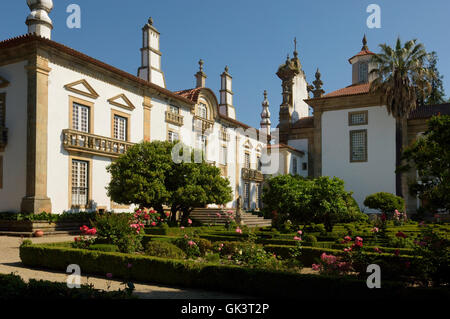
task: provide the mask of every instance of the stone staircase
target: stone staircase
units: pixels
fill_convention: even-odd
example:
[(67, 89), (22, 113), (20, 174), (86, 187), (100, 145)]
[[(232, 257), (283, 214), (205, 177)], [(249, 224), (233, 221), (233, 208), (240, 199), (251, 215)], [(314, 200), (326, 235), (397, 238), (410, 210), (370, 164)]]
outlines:
[[(235, 209), (230, 209), (210, 208), (197, 208), (189, 214), (191, 218), (200, 222), (205, 225), (224, 225), (229, 215), (228, 212), (232, 211), (232, 216), (235, 217)], [(257, 216), (243, 211), (241, 217), (243, 224), (249, 227), (263, 227), (272, 225), (272, 220)]]

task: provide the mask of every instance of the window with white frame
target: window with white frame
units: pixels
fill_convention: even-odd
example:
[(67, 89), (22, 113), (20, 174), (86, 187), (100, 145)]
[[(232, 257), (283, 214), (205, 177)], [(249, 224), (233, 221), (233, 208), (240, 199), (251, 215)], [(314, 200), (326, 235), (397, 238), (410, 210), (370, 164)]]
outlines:
[(202, 103), (199, 103), (197, 109), (197, 116), (201, 117), (202, 118), (207, 119), (207, 108), (206, 104)]
[(359, 65), (358, 69), (359, 73), (359, 82), (362, 83), (367, 83), (368, 81), (368, 62), (360, 62)]
[(72, 188), (71, 192), (72, 206), (83, 206), (87, 205), (88, 201), (89, 189), (88, 187), (89, 183), (88, 178), (89, 162), (85, 161), (77, 160), (72, 160), (72, 164), (71, 173), (72, 177), (71, 184)]
[(227, 165), (227, 147), (223, 145), (220, 148), (220, 155), (219, 153), (220, 160), (220, 164), (223, 165)]
[(168, 131), (168, 141), (171, 142), (177, 141), (179, 140), (179, 136), (178, 132), (172, 131)]
[(244, 206), (246, 209), (250, 209), (250, 183), (245, 183), (244, 186)]
[(354, 130), (350, 131), (350, 162), (366, 162), (367, 160), (367, 130)]
[(114, 138), (117, 139), (125, 141), (127, 140), (127, 118), (118, 115), (114, 115)]
[(179, 115), (180, 113), (180, 109), (179, 107), (174, 105), (170, 105), (169, 108), (169, 110), (171, 113)]
[(204, 135), (197, 135), (197, 146), (205, 155), (203, 156), (206, 156), (206, 149), (207, 145), (206, 136)]
[(73, 103), (72, 110), (72, 129), (83, 132), (89, 132), (89, 126), (90, 108), (87, 106), (76, 103)]

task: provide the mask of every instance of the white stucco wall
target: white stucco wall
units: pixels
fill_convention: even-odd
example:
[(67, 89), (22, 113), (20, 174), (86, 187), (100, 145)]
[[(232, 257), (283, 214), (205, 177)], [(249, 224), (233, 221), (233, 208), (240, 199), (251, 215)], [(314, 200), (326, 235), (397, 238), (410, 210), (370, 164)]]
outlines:
[[(52, 212), (60, 213), (68, 209), (69, 180), (69, 154), (64, 149), (62, 143), (62, 130), (69, 128), (69, 96), (73, 96), (86, 101), (94, 103), (93, 123), (93, 134), (112, 138), (111, 125), (111, 110), (116, 110), (130, 115), (130, 142), (139, 142), (143, 140), (143, 97), (134, 93), (86, 75), (68, 69), (53, 63), (49, 63), (51, 70), (49, 77), (48, 136), (48, 161), (47, 184), (47, 193), (52, 202)], [(106, 166), (110, 161), (107, 157), (92, 156), (92, 200), (99, 206), (105, 206), (110, 210), (110, 202), (106, 194), (105, 187), (109, 181), (109, 175), (106, 171)], [(99, 95), (96, 100), (67, 90), (63, 86), (81, 79), (85, 79)], [(136, 108), (132, 111), (110, 104), (107, 100), (122, 93), (126, 95)]]
[[(344, 110), (330, 111), (324, 112), (322, 116), (322, 176), (335, 176), (344, 180), (346, 189), (354, 192), (354, 197), (360, 206), (365, 212), (369, 212), (369, 209), (364, 207), (363, 202), (366, 196), (379, 191), (395, 193), (395, 121), (393, 117), (388, 115), (385, 107), (379, 106)], [(360, 129), (367, 129), (367, 136), (368, 162), (350, 162), (350, 130), (358, 130)], [(348, 126), (348, 112), (368, 110), (368, 125)]]
[(0, 212), (5, 211), (16, 212), (20, 211), (21, 202), (26, 193), (26, 174), (27, 120), (27, 75), (25, 67), (27, 62), (24, 61), (0, 67), (0, 75), (11, 83), (5, 88), (0, 88), (0, 93), (6, 93), (5, 125), (8, 130), (8, 138), (7, 145), (4, 152), (0, 154), (3, 158), (3, 187), (0, 191)]
[[(298, 167), (298, 171), (297, 173), (302, 176), (307, 177), (308, 175), (308, 139), (298, 139), (294, 140), (290, 140), (288, 141), (288, 145), (296, 149), (304, 152), (304, 156), (302, 156), (296, 155)], [(306, 170), (301, 169), (306, 162)]]

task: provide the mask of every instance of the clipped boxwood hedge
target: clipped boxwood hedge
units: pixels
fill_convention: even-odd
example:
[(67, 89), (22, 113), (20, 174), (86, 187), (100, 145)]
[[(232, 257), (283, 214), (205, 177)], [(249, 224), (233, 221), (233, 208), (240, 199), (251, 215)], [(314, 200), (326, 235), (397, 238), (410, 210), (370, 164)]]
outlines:
[(77, 289), (72, 289), (68, 288), (66, 283), (30, 279), (27, 284), (21, 277), (14, 274), (0, 274), (0, 300), (11, 299), (15, 300), (18, 299), (72, 299), (127, 299), (134, 298), (123, 290), (119, 291), (103, 291), (92, 288), (86, 285), (81, 285), (81, 287)]
[[(383, 281), (381, 289), (368, 289), (365, 281), (347, 277), (333, 277), (301, 274), (246, 268), (237, 266), (210, 264), (200, 264), (192, 261), (167, 259), (140, 255), (93, 251), (53, 246), (42, 244), (38, 245), (28, 245), (20, 247), (20, 257), (25, 266), (42, 267), (65, 271), (68, 264), (79, 264), (83, 273), (102, 275), (112, 273), (114, 278), (128, 278), (132, 280), (170, 285), (226, 291), (264, 297), (305, 299), (318, 298), (324, 299), (331, 298), (347, 298), (351, 295), (353, 299), (382, 298), (448, 298), (449, 294), (448, 290), (442, 289), (430, 289), (404, 288), (401, 283)], [(131, 270), (126, 266), (132, 264)]]

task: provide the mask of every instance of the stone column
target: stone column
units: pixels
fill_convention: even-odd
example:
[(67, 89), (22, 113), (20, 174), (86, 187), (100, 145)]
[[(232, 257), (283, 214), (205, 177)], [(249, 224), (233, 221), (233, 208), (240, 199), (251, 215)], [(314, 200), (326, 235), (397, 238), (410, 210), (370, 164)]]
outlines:
[(44, 211), (48, 213), (51, 212), (51, 200), (47, 196), (47, 164), (48, 120), (48, 77), (51, 70), (48, 65), (48, 60), (36, 54), (30, 60), (26, 67), (28, 75), (27, 121), (27, 155), (26, 174), (27, 178), (26, 183), (26, 196), (22, 199), (21, 208), (22, 212), (40, 213)]
[(143, 124), (144, 129), (143, 136), (144, 141), (150, 141), (151, 137), (150, 133), (151, 125), (150, 126), (151, 118), (151, 109), (152, 105), (151, 102), (151, 98), (147, 96), (144, 96), (143, 109), (144, 114), (143, 118), (144, 122)]

